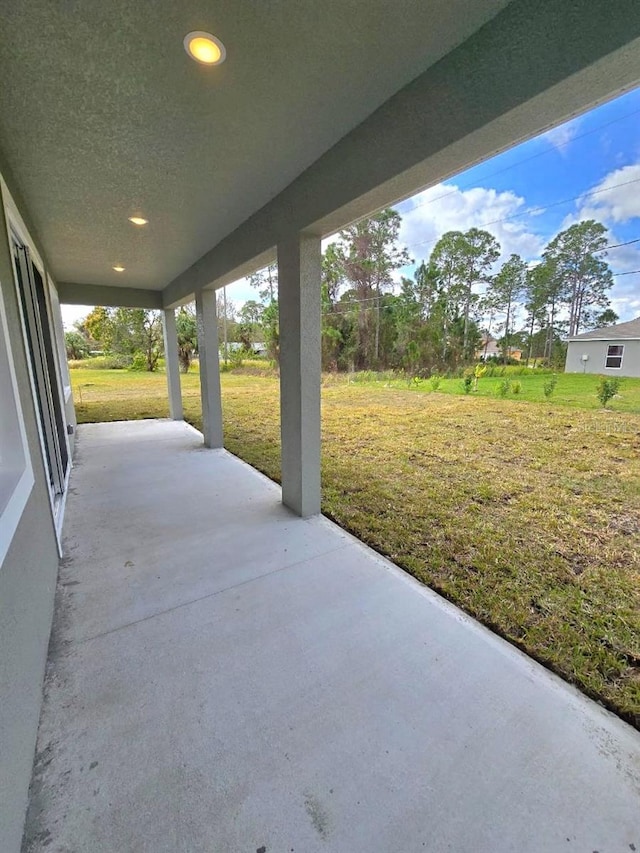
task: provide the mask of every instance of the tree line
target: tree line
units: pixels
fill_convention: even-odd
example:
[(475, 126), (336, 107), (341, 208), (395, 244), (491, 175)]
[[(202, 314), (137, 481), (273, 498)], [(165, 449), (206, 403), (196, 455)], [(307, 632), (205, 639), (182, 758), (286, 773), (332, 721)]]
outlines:
[[(615, 323), (619, 317), (611, 310), (608, 294), (614, 280), (606, 259), (608, 240), (607, 227), (594, 220), (584, 220), (560, 232), (549, 242), (536, 263), (528, 263), (515, 253), (499, 264), (502, 253), (498, 240), (486, 230), (447, 231), (435, 244), (429, 256), (417, 264), (413, 277), (396, 278), (398, 271), (414, 262), (399, 240), (401, 217), (396, 210), (386, 209), (341, 231), (322, 256), (322, 358), (324, 370), (365, 370), (402, 369), (415, 374), (454, 370), (476, 361), (490, 335), (498, 341), (504, 363), (517, 348), (527, 361), (564, 362), (563, 338), (591, 328)], [(238, 324), (245, 338), (266, 341), (273, 356), (277, 356), (277, 269), (274, 265), (250, 278), (261, 299), (247, 301), (239, 313)]]
[[(457, 370), (477, 360), (490, 336), (498, 341), (502, 361), (506, 363), (517, 348), (527, 361), (563, 362), (563, 337), (618, 321), (607, 296), (614, 280), (607, 261), (608, 232), (603, 224), (592, 219), (579, 222), (555, 235), (534, 264), (513, 253), (501, 263), (502, 249), (497, 239), (484, 229), (452, 230), (439, 237), (428, 257), (417, 264), (412, 278), (397, 275), (414, 261), (399, 240), (401, 216), (390, 207), (342, 230), (322, 255), (322, 361), (324, 370), (404, 370), (414, 375)], [(91, 348), (121, 356), (140, 369), (155, 370), (162, 353), (162, 327), (159, 312), (136, 309), (97, 307), (66, 337), (69, 357), (83, 357)], [(247, 301), (237, 311), (233, 303), (218, 293), (219, 339), (250, 354), (259, 343), (271, 360), (278, 361), (279, 347), (277, 266), (272, 265), (248, 277), (258, 296)], [(176, 317), (181, 368), (186, 371), (198, 347), (193, 306), (179, 308)]]

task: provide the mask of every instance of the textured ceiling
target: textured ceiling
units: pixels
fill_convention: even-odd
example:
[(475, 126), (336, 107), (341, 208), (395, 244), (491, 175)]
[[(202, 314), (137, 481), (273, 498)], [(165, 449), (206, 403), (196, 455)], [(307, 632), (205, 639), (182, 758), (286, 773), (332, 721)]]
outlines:
[[(230, 0), (72, 1), (25, 0), (3, 7), (0, 37), (0, 149), (27, 207), (56, 278), (69, 281), (160, 289), (252, 214), (391, 95), (464, 40), (508, 4), (505, 0)], [(227, 60), (221, 67), (207, 68), (190, 61), (182, 47), (183, 36), (194, 29), (212, 32), (226, 44)], [(145, 228), (135, 228), (126, 217), (140, 213), (151, 221)], [(111, 271), (117, 261), (127, 268), (123, 275)]]

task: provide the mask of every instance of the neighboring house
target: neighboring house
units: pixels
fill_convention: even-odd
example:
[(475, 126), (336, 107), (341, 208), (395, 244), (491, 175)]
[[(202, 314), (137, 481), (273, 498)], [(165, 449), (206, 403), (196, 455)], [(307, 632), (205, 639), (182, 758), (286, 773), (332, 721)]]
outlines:
[(484, 360), (493, 357), (498, 357), (501, 355), (501, 351), (497, 344), (497, 341), (491, 337), (484, 337), (481, 342), (481, 345), (478, 349), (475, 354), (476, 359)]
[[(251, 344), (251, 350), (254, 355), (259, 356), (267, 356), (267, 349), (266, 344), (259, 342), (255, 342)], [(238, 352), (243, 349), (243, 344), (239, 342), (228, 342), (227, 347), (228, 353)], [(219, 351), (219, 359), (224, 360), (224, 345), (221, 345)]]
[(632, 377), (640, 377), (640, 317), (631, 321), (590, 331), (570, 338), (568, 344), (565, 371), (573, 373), (588, 373)]
[[(503, 354), (502, 350), (495, 339), (490, 337), (484, 337), (481, 346), (476, 352), (474, 357), (478, 360), (485, 360), (493, 357), (500, 358)], [(509, 347), (507, 350), (507, 356), (512, 359), (520, 361), (522, 357), (522, 351), (517, 348)]]

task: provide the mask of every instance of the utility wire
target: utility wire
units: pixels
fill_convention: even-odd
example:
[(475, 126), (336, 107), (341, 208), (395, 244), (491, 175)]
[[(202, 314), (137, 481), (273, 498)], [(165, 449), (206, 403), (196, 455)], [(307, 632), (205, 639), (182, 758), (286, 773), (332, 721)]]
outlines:
[[(533, 160), (553, 153), (558, 148), (563, 147), (605, 128), (617, 122), (636, 115), (640, 112), (640, 110), (635, 110), (603, 124), (595, 127), (590, 130), (557, 144), (550, 148), (536, 153), (486, 175), (481, 178), (483, 182), (516, 167)], [(476, 187), (478, 183), (478, 178), (461, 185), (456, 185), (456, 188), (432, 199), (428, 199), (411, 207), (407, 212), (410, 212), (428, 205), (455, 194), (457, 191)], [(453, 177), (445, 180), (455, 180)], [(542, 134), (535, 138), (541, 138)], [(406, 199), (401, 205), (410, 199)]]
[(640, 238), (635, 238), (630, 240), (620, 243), (607, 246), (600, 250), (597, 250), (594, 254), (600, 253), (625, 246), (633, 244), (640, 242)]
[[(365, 297), (361, 299), (341, 300), (335, 303), (336, 308), (361, 305), (363, 302), (376, 302), (384, 296), (389, 295), (398, 296), (392, 291), (383, 293), (378, 296)], [(600, 253), (640, 242), (640, 237), (605, 247), (601, 250), (597, 250), (594, 254)], [(636, 272), (640, 272), (640, 270), (618, 273), (613, 273), (614, 276), (625, 275), (631, 274)], [(330, 310), (322, 313), (348, 313), (348, 311), (341, 312), (336, 310)]]
[[(586, 198), (621, 187), (633, 184), (640, 182), (640, 177), (623, 182), (578, 195), (574, 197), (553, 202), (545, 206), (530, 208), (522, 212), (498, 219), (489, 221), (476, 226), (476, 228), (482, 228), (519, 218), (525, 216), (539, 213), (543, 213), (552, 208), (581, 199)], [(414, 246), (430, 245), (438, 242), (439, 238), (433, 240), (426, 240), (414, 244)]]
[[(352, 312), (354, 307), (360, 306), (364, 303), (377, 302), (385, 296), (389, 295), (394, 296), (399, 295), (392, 291), (383, 293), (379, 296), (365, 297), (361, 299), (341, 300), (335, 303), (335, 307), (321, 312), (326, 315), (344, 315)], [(605, 247), (595, 253), (600, 253), (606, 251), (619, 248), (640, 242), (640, 238), (635, 238), (631, 240)], [(613, 277), (623, 276), (640, 273), (640, 269), (616, 273), (612, 273)], [(363, 306), (372, 309), (377, 306)]]
[[(624, 186), (640, 182), (640, 178), (581, 194), (571, 198), (557, 201), (545, 206), (540, 206), (529, 209), (520, 213), (487, 222), (475, 227), (486, 227), (536, 213), (542, 213), (552, 208)], [(345, 310), (330, 309), (321, 312), (326, 315), (343, 315), (351, 313), (354, 306), (368, 310), (377, 310), (378, 305), (362, 305), (366, 302), (379, 302), (381, 296), (375, 296), (347, 302), (337, 302), (336, 306)], [(576, 136), (564, 143), (557, 144), (554, 148), (562, 147), (592, 134), (619, 121), (638, 114), (640, 110), (635, 110)], [(486, 180), (516, 167), (553, 152), (553, 148), (532, 155), (484, 176), (481, 180)], [(466, 189), (478, 184), (476, 180), (459, 186), (449, 192), (415, 205), (403, 213), (408, 213), (455, 194), (461, 189)], [(640, 242), (640, 237), (605, 247), (594, 254), (597, 254)], [(616, 277), (640, 273), (640, 269), (611, 274)], [(436, 243), (440, 237), (435, 240), (423, 241), (414, 245), (418, 246)]]

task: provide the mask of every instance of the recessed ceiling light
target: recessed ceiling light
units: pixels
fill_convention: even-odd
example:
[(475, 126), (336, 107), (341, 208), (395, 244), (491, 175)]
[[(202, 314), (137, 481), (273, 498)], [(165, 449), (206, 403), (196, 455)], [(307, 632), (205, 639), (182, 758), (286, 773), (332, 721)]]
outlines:
[(148, 220), (142, 217), (136, 216), (131, 216), (130, 218), (129, 216), (129, 221), (136, 225), (142, 226), (148, 224)]
[(120, 264), (118, 264), (113, 267), (113, 269), (117, 272), (122, 272), (126, 269)]
[(221, 41), (214, 36), (208, 33), (199, 31), (189, 32), (184, 39), (184, 46), (186, 51), (191, 58), (203, 64), (210, 65), (218, 65), (225, 61), (226, 55), (226, 51), (224, 46)]

